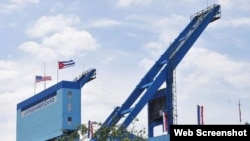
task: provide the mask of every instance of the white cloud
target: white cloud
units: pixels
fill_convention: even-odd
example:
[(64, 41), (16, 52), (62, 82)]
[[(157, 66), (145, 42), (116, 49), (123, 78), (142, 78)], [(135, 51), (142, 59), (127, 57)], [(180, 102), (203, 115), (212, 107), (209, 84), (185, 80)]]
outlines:
[(106, 19), (104, 20), (100, 20), (91, 22), (87, 25), (85, 26), (88, 27), (112, 27), (121, 25), (121, 22), (113, 20)]
[(109, 56), (108, 56), (102, 60), (101, 61), (100, 63), (104, 65), (110, 64), (115, 58), (115, 56), (113, 55)]
[(146, 58), (145, 58), (141, 60), (139, 64), (139, 66), (146, 70), (149, 70), (150, 68), (154, 63), (154, 61), (150, 59)]
[(164, 43), (158, 42), (149, 42), (145, 44), (144, 43), (143, 48), (146, 50), (152, 55), (150, 56), (157, 56), (158, 58), (159, 54), (161, 54), (163, 52), (164, 48), (165, 48)]
[(137, 5), (135, 6), (140, 5), (138, 6), (142, 5), (146, 5), (152, 2), (152, 0), (118, 0), (117, 5), (117, 6), (122, 7), (127, 7), (134, 6)]
[(8, 4), (4, 4), (0, 5), (0, 13), (12, 13), (20, 9), (21, 9), (30, 4), (35, 4), (39, 3), (40, 0), (10, 0), (12, 1)]
[(84, 31), (79, 31), (75, 29), (71, 28), (68, 28), (66, 29), (60, 33), (57, 33), (51, 36), (46, 38), (42, 41), (42, 45), (43, 45), (54, 50), (59, 56), (63, 56), (68, 57), (73, 56), (83, 51), (89, 51), (94, 50), (97, 48), (97, 44), (94, 38), (88, 32)]
[(191, 83), (193, 88), (210, 87), (222, 84), (222, 83), (227, 84), (232, 87), (238, 88), (238, 89), (250, 87), (250, 80), (248, 79), (250, 76), (250, 64), (246, 62), (238, 62), (233, 60), (229, 58), (225, 55), (221, 54), (208, 50), (204, 48), (198, 48), (194, 47), (192, 49), (181, 63), (181, 67), (182, 75), (186, 77), (181, 82), (188, 81), (187, 84)]
[[(3, 93), (10, 92), (8, 91), (13, 91), (13, 85), (18, 86), (18, 85), (20, 82), (20, 80), (16, 78), (18, 78), (22, 75), (22, 71), (20, 69), (16, 69), (14, 68), (19, 68), (20, 66), (19, 64), (13, 61), (9, 60), (1, 60), (0, 63), (0, 75), (1, 73), (0, 80), (0, 84), (5, 87), (1, 87), (0, 90)], [(12, 85), (6, 85), (6, 82), (12, 82)]]
[(201, 48), (193, 47), (185, 56), (182, 61), (177, 67), (177, 77), (176, 75), (177, 83), (177, 90), (179, 123), (192, 124), (196, 124), (196, 105), (199, 104), (205, 105), (205, 124), (232, 124), (237, 123), (237, 113), (230, 117), (229, 118), (227, 113), (237, 112), (237, 109), (231, 110), (237, 106), (238, 99), (243, 99), (247, 101), (250, 97), (247, 90), (250, 86), (250, 80), (248, 79), (250, 76), (250, 64), (247, 62), (242, 62), (231, 59), (229, 56), (212, 51), (205, 48)]
[(55, 60), (57, 58), (57, 54), (56, 53), (52, 48), (47, 48), (49, 47), (44, 46), (32, 41), (28, 41), (23, 43), (17, 48), (29, 54), (33, 57), (34, 60), (32, 61), (35, 61), (35, 59), (42, 61), (51, 60)]
[(223, 9), (228, 10), (236, 10), (241, 9), (239, 10), (249, 11), (250, 9), (249, 10), (250, 5), (250, 1), (248, 0), (236, 0), (232, 1), (228, 0), (217, 0), (220, 2), (217, 2), (223, 6)]
[(66, 28), (79, 24), (80, 22), (78, 17), (71, 17), (63, 15), (56, 15), (54, 16), (44, 16), (39, 19), (34, 23), (32, 25), (27, 31), (27, 34), (31, 37), (41, 37), (45, 36), (49, 34), (52, 34), (63, 31)]
[(238, 18), (233, 18), (223, 19), (220, 23), (220, 24), (215, 25), (222, 28), (229, 27), (236, 27), (234, 28), (243, 27), (249, 27), (250, 25), (250, 18), (248, 17), (242, 17)]
[(78, 30), (76, 25), (80, 23), (79, 18), (75, 17), (69, 17), (62, 15), (57, 15), (53, 16), (43, 16), (38, 20), (27, 30), (27, 34), (32, 37), (38, 37), (42, 39), (40, 43), (32, 41), (25, 42), (19, 46), (19, 49), (25, 52), (30, 54), (34, 57), (40, 60), (54, 60), (57, 58), (66, 57), (71, 57), (78, 53), (85, 51), (90, 51), (94, 50), (98, 47), (97, 43), (91, 34), (86, 31), (82, 30)]

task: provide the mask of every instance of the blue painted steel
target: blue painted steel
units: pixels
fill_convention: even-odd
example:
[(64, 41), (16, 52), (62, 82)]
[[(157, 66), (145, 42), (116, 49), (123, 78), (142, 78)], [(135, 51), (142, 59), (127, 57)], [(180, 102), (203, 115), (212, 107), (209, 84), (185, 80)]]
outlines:
[(83, 72), (80, 76), (76, 81), (77, 81), (78, 84), (79, 82), (80, 87), (82, 87), (88, 82), (96, 78), (96, 69), (88, 69), (87, 71)]
[(106, 120), (106, 122), (105, 120), (103, 124), (106, 125), (110, 125), (110, 121), (111, 123), (113, 118), (116, 114), (117, 116), (117, 111), (118, 111), (120, 107), (116, 107)]
[[(174, 70), (180, 62), (191, 47), (201, 34), (209, 23), (215, 20), (220, 18), (220, 5), (215, 4), (200, 12), (193, 16), (190, 22), (169, 47), (161, 56), (155, 63), (142, 79), (130, 95), (122, 105), (121, 107), (116, 109), (108, 118), (104, 123), (99, 130), (106, 126), (113, 126), (117, 124), (122, 117), (126, 117), (125, 118), (121, 126), (127, 128), (129, 125), (139, 113), (142, 109), (154, 95), (161, 85), (166, 82), (167, 101), (166, 104), (168, 117), (168, 121), (169, 127), (173, 124), (173, 111), (172, 96), (173, 72)], [(124, 116), (124, 111), (128, 111), (133, 104), (134, 106), (128, 115)], [(141, 98), (138, 100), (139, 96)], [(148, 130), (153, 130), (152, 128)], [(98, 134), (98, 130), (96, 133)]]
[(161, 136), (154, 137), (152, 138), (148, 138), (148, 140), (146, 141), (170, 141), (170, 136), (168, 135), (163, 135)]

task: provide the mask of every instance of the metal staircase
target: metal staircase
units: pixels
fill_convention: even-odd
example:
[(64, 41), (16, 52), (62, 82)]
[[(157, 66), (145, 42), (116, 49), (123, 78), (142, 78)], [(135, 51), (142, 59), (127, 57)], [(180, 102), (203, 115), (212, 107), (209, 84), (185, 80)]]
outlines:
[(173, 93), (176, 89), (173, 87), (174, 81), (174, 76), (173, 78), (174, 71), (177, 66), (191, 47), (201, 34), (207, 26), (210, 23), (220, 18), (220, 5), (215, 4), (199, 12), (192, 16), (190, 22), (174, 41), (160, 57), (146, 74), (141, 80), (129, 96), (125, 101), (120, 107), (116, 107), (100, 128), (97, 130), (96, 134), (98, 137), (98, 132), (107, 126), (109, 127), (114, 126), (123, 118), (124, 119), (120, 126), (123, 128), (127, 128), (129, 125), (136, 117), (142, 109), (153, 96), (160, 87), (164, 82), (166, 83), (167, 101), (167, 108), (168, 122), (169, 126), (173, 124)]
[(74, 82), (76, 82), (80, 84), (80, 87), (84, 87), (82, 86), (84, 85), (88, 82), (96, 78), (96, 69), (92, 68), (91, 68), (87, 70), (82, 72), (79, 76), (74, 79)]

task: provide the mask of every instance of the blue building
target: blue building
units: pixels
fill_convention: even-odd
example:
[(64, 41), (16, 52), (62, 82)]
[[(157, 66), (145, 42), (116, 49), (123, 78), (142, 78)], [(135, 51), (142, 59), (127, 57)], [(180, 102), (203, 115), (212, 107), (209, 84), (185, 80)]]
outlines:
[(73, 81), (62, 81), (29, 98), (17, 104), (17, 116), (16, 141), (52, 141), (59, 137), (72, 132), (76, 130), (81, 124), (81, 88), (88, 82), (96, 78), (96, 69), (91, 69), (86, 71)]

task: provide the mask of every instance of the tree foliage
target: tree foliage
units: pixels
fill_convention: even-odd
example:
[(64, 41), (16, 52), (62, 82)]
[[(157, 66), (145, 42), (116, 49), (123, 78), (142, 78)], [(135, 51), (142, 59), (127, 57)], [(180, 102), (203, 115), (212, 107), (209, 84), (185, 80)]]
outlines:
[[(94, 137), (92, 137), (98, 140), (96, 141), (118, 141), (116, 140), (123, 141), (145, 141), (146, 139), (146, 129), (144, 128), (140, 129), (136, 129), (135, 121), (136, 123), (138, 120), (139, 119), (135, 119), (133, 123), (131, 128), (129, 129), (124, 128), (120, 125), (113, 126), (109, 127), (109, 126), (102, 126), (102, 124), (101, 122), (92, 122), (94, 129)], [(85, 125), (87, 124), (82, 124), (75, 130), (72, 132), (65, 134), (61, 137), (60, 137), (55, 141), (75, 141), (76, 138), (80, 138), (81, 141), (86, 141), (90, 140), (88, 137), (88, 127)], [(103, 127), (101, 128), (100, 128), (101, 126)]]

